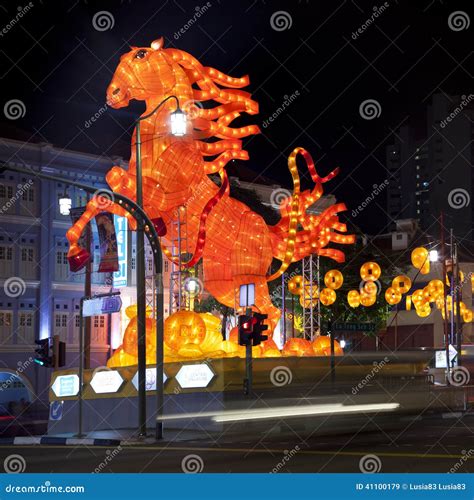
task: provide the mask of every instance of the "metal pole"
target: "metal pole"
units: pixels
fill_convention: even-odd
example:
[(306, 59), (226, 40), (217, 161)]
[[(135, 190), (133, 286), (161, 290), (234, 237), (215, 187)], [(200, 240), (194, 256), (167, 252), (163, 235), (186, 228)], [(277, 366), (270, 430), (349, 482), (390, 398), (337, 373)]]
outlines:
[[(446, 355), (447, 375), (449, 380), (450, 367), (449, 358), (449, 344), (448, 321), (448, 316), (447, 299), (446, 301), (447, 295), (445, 291), (443, 295), (444, 301), (444, 319), (443, 323), (444, 331), (445, 351)], [(442, 274), (443, 272), (442, 280), (444, 284), (446, 277), (446, 250), (445, 245), (444, 222), (444, 216), (442, 211), (440, 217), (440, 228), (442, 260)]]
[(454, 290), (454, 286), (455, 280), (454, 276), (455, 270), (454, 251), (453, 240), (453, 230), (451, 227), (450, 232), (450, 246), (451, 268), (451, 277), (449, 280), (450, 291), (451, 301), (451, 308), (450, 323), (451, 327), (450, 336), (450, 343), (453, 344), (455, 343), (454, 334), (455, 336), (455, 305), (454, 301), (455, 297)]
[(331, 352), (330, 361), (331, 383), (334, 384), (335, 382), (335, 350), (334, 335), (332, 325), (332, 319), (328, 319), (328, 332), (330, 336), (330, 348)]
[[(90, 369), (91, 349), (91, 341), (92, 317), (86, 317), (85, 320), (84, 343), (84, 365), (85, 369)], [(92, 294), (91, 278), (92, 268), (92, 258), (87, 262), (85, 270), (84, 293), (84, 297), (90, 297)], [(87, 250), (92, 256), (93, 249), (91, 248), (92, 244), (91, 237), (91, 228), (89, 224), (85, 229), (86, 231), (86, 236), (85, 241)], [(89, 201), (89, 194), (87, 197), (87, 201)]]
[(282, 293), (281, 297), (282, 301), (282, 330), (281, 328), (283, 339), (283, 345), (286, 341), (286, 307), (285, 286), (285, 281), (286, 273), (282, 273), (282, 280), (281, 284), (282, 288)]
[[(321, 335), (321, 303), (318, 296), (317, 311), (317, 315), (318, 321), (317, 319), (318, 331), (318, 335)], [(320, 258), (318, 254), (317, 256), (317, 281), (318, 295), (320, 292)]]
[(156, 315), (155, 319), (156, 329), (156, 404), (157, 410), (156, 419), (155, 438), (158, 440), (163, 438), (163, 421), (162, 423), (164, 400), (164, 391), (163, 378), (164, 356), (163, 348), (164, 336), (164, 312), (163, 279), (163, 260), (160, 250), (155, 253), (155, 273), (156, 295)]
[[(138, 432), (139, 436), (146, 436), (146, 297), (145, 274), (145, 257), (144, 228), (143, 221), (139, 219), (137, 223), (136, 246), (136, 269), (137, 303), (137, 335), (138, 357)], [(143, 209), (142, 174), (140, 120), (138, 120), (136, 127), (136, 202), (139, 207)], [(157, 388), (159, 383), (157, 379)]]
[(84, 340), (83, 342), (84, 330), (83, 304), (85, 297), (82, 297), (80, 301), (80, 317), (79, 340), (79, 381), (78, 404), (78, 430), (77, 437), (79, 438), (83, 437), (83, 385), (84, 363)]
[(456, 348), (458, 353), (457, 356), (457, 362), (458, 366), (461, 366), (462, 339), (463, 337), (460, 303), (462, 299), (462, 284), (460, 281), (459, 256), (457, 243), (454, 243), (455, 269), (454, 283), (455, 285), (456, 311)]

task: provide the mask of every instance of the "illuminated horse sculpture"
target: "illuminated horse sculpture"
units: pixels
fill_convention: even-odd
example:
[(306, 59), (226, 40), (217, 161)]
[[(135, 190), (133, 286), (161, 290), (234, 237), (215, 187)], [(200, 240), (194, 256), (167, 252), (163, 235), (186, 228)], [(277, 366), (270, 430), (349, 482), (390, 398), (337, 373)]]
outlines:
[[(247, 160), (249, 155), (242, 148), (241, 138), (261, 132), (256, 125), (231, 128), (231, 123), (243, 113), (258, 114), (258, 105), (247, 92), (237, 90), (248, 85), (248, 77), (232, 78), (212, 68), (203, 66), (188, 53), (175, 49), (165, 49), (161, 39), (152, 43), (151, 47), (135, 48), (122, 56), (107, 91), (107, 103), (114, 108), (126, 107), (131, 99), (145, 101), (147, 115), (168, 96), (175, 95), (188, 117), (187, 133), (179, 138), (169, 133), (169, 115), (176, 110), (176, 103), (171, 98), (152, 116), (142, 121), (141, 129), (144, 209), (152, 220), (159, 220), (161, 233), (169, 241), (176, 238), (174, 221), (177, 207), (186, 206), (188, 247), (194, 251), (186, 266), (191, 267), (202, 258), (205, 287), (219, 302), (233, 308), (241, 284), (255, 283), (255, 309), (268, 315), (270, 328), (274, 329), (281, 312), (271, 303), (267, 282), (281, 275), (289, 265), (313, 253), (344, 262), (343, 251), (326, 247), (331, 242), (347, 244), (354, 242), (354, 236), (337, 233), (346, 231), (346, 226), (338, 220), (337, 213), (346, 209), (343, 203), (332, 205), (319, 215), (307, 215), (306, 210), (320, 198), (323, 192), (322, 185), (337, 175), (338, 169), (322, 178), (317, 174), (311, 156), (302, 148), (295, 149), (288, 159), (294, 185), (293, 195), (280, 204), (281, 220), (275, 226), (267, 226), (262, 217), (245, 205), (229, 196), (229, 186), (225, 166), (232, 159)], [(86, 211), (67, 233), (70, 246), (68, 257), (72, 268), (77, 271), (90, 257), (78, 244), (82, 232), (87, 223), (100, 212), (106, 210), (115, 214), (128, 217), (131, 228), (135, 229), (135, 221), (118, 205), (110, 201), (104, 208), (104, 199), (97, 195), (88, 203)], [(128, 170), (115, 166), (105, 176), (111, 190), (135, 200), (136, 181), (135, 132)], [(303, 156), (316, 186), (311, 190), (301, 192), (296, 162), (297, 155)], [(268, 277), (273, 257), (282, 261), (279, 270)], [(219, 185), (210, 178), (208, 174), (220, 174)], [(200, 103), (214, 101), (215, 107), (203, 107)], [(169, 249), (163, 244), (164, 255), (172, 259)]]

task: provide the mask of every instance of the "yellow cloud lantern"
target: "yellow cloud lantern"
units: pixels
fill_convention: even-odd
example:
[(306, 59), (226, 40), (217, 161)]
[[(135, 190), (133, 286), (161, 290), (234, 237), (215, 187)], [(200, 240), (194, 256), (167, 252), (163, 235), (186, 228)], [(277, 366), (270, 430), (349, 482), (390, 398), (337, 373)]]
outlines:
[(324, 280), (324, 282), (327, 288), (335, 290), (339, 289), (342, 286), (343, 282), (343, 277), (342, 273), (338, 270), (333, 269), (333, 270), (328, 271), (325, 275)]
[(365, 281), (374, 281), (378, 280), (381, 275), (381, 269), (379, 265), (375, 262), (367, 262), (362, 265), (360, 269), (360, 274), (361, 278)]
[(386, 290), (385, 294), (385, 298), (388, 304), (393, 305), (394, 305), (398, 304), (401, 300), (402, 299), (402, 295), (399, 290), (392, 287), (390, 287)]
[(327, 288), (325, 288), (321, 290), (320, 296), (320, 300), (323, 305), (328, 306), (332, 305), (336, 300), (336, 293), (333, 289)]
[(361, 298), (359, 292), (356, 290), (350, 290), (347, 295), (347, 299), (349, 306), (354, 308), (359, 307), (361, 302)]
[(412, 251), (411, 256), (411, 260), (412, 264), (415, 268), (420, 270), (420, 273), (424, 275), (429, 273), (430, 269), (429, 253), (427, 249), (423, 247), (417, 247)]
[(407, 293), (410, 289), (412, 284), (411, 280), (408, 276), (404, 275), (400, 275), (395, 277), (392, 281), (392, 288), (399, 291), (402, 295), (403, 294)]

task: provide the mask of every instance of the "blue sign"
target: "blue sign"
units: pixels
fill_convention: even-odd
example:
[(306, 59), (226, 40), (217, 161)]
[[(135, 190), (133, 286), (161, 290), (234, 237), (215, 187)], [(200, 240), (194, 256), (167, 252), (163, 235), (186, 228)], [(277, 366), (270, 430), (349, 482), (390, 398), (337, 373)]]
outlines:
[(122, 306), (122, 301), (120, 295), (113, 295), (111, 296), (99, 297), (86, 300), (83, 303), (83, 309), (82, 313), (84, 317), (115, 313), (120, 311)]
[(125, 217), (115, 216), (117, 246), (119, 270), (113, 273), (113, 288), (127, 287), (128, 260), (127, 249), (127, 221)]
[(54, 401), (50, 403), (50, 406), (49, 419), (53, 421), (58, 421), (62, 419), (63, 413), (63, 408), (64, 404), (63, 401)]

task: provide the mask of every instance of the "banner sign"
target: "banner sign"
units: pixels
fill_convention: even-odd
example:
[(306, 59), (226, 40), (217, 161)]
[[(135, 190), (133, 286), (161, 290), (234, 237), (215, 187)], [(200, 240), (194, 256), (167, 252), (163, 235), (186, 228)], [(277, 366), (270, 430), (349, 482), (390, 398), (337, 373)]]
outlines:
[(116, 235), (114, 223), (114, 215), (110, 213), (104, 212), (97, 215), (95, 218), (97, 226), (99, 239), (100, 257), (100, 262), (98, 272), (115, 272), (119, 270), (118, 252)]
[(122, 301), (120, 295), (116, 295), (98, 297), (84, 300), (82, 313), (84, 317), (97, 316), (97, 315), (110, 314), (120, 312), (122, 305)]
[[(93, 242), (92, 241), (92, 229), (90, 223), (85, 226), (85, 227), (80, 238), (79, 237), (78, 243), (80, 247), (90, 251), (90, 248), (87, 248), (87, 237), (89, 237), (89, 241)], [(70, 216), (73, 226), (85, 211), (86, 207), (82, 206), (83, 207), (74, 207), (70, 209)], [(91, 258), (90, 262), (93, 262), (93, 252), (91, 252)]]
[(343, 331), (362, 332), (360, 331), (367, 332), (375, 332), (375, 323), (369, 323), (339, 322), (335, 322), (332, 327), (334, 331)]
[(128, 262), (127, 245), (127, 221), (125, 217), (115, 216), (116, 232), (118, 263), (118, 270), (113, 275), (113, 288), (127, 287)]

